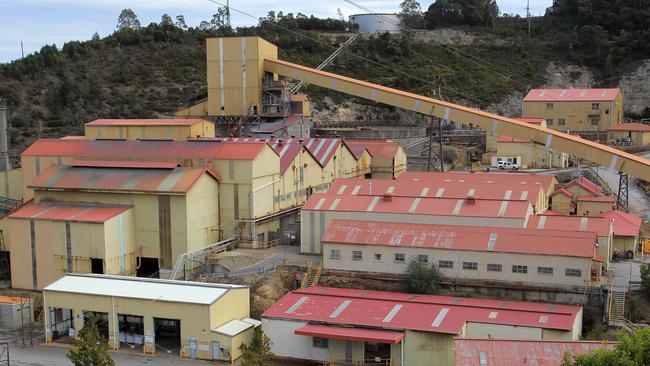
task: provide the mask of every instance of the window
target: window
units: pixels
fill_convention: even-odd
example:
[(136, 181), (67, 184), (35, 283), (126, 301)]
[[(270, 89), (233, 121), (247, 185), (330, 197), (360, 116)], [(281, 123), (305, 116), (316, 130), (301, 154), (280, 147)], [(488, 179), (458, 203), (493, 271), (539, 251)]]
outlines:
[(600, 118), (596, 117), (591, 117), (593, 118), (590, 118), (591, 125), (599, 125), (600, 121)]
[(553, 125), (553, 119), (546, 119), (546, 123), (548, 127), (549, 126)]
[(609, 113), (609, 109), (606, 109), (605, 112), (606, 115), (610, 114)]
[(565, 275), (567, 276), (574, 277), (581, 277), (581, 270), (579, 269), (571, 268), (567, 268), (565, 271)]
[(546, 109), (548, 110), (552, 110), (554, 106), (554, 104), (552, 103), (546, 103)]
[(352, 254), (352, 259), (355, 260), (362, 260), (362, 252), (360, 251), (353, 251)]
[(598, 103), (592, 103), (592, 105), (591, 109), (594, 110), (599, 110), (600, 106), (600, 104)]
[(537, 273), (540, 275), (553, 275), (553, 267), (537, 267)]
[(443, 260), (439, 260), (438, 267), (441, 268), (446, 268), (451, 269), (455, 266), (453, 266), (453, 261)]
[(395, 253), (394, 256), (394, 261), (400, 263), (404, 263), (405, 261), (405, 254), (403, 253)]
[(428, 255), (418, 255), (417, 257), (417, 261), (420, 263), (424, 263), (424, 264), (428, 263)]
[(492, 272), (502, 272), (502, 265), (500, 264), (487, 264), (487, 271)]
[(527, 274), (527, 266), (523, 265), (512, 265), (512, 272), (515, 273)]
[(373, 255), (373, 259), (376, 261), (382, 261), (382, 254), (380, 253), (374, 253)]
[(327, 338), (313, 337), (313, 347), (318, 348), (329, 348), (329, 343)]
[(341, 257), (340, 249), (331, 249), (330, 252), (330, 258), (335, 259), (340, 259)]
[(463, 262), (462, 267), (465, 270), (477, 270), (478, 268), (478, 263), (476, 262)]
[(566, 123), (566, 119), (562, 118), (560, 118), (557, 121), (559, 126), (560, 125), (565, 125)]

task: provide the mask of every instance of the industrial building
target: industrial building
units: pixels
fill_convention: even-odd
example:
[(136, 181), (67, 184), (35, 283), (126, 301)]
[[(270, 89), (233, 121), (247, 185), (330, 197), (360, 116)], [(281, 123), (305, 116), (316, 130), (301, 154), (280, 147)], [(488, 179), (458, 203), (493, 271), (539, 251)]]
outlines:
[(138, 260), (137, 268), (153, 273), (163, 270), (171, 270), (180, 255), (219, 241), (220, 220), (218, 195), (219, 185), (216, 176), (205, 168), (182, 168), (173, 163), (88, 161), (74, 161), (68, 165), (52, 165), (29, 184), (34, 191), (34, 201), (9, 215), (8, 228), (11, 257), (12, 286), (16, 288), (41, 289), (68, 272), (86, 272), (131, 275), (136, 274), (136, 256)]
[(566, 353), (575, 356), (602, 349), (614, 349), (617, 344), (616, 342), (576, 340), (530, 340), (508, 339), (483, 339), (455, 338), (454, 343), (456, 366), (514, 365), (544, 365), (553, 366), (562, 365)]
[(314, 362), (359, 363), (377, 360), (391, 365), (430, 365), (432, 360), (436, 360), (436, 365), (455, 366), (454, 337), (471, 338), (544, 340), (575, 340), (580, 338), (582, 323), (582, 310), (580, 306), (505, 301), (347, 289), (313, 287), (291, 291), (262, 314), (262, 326), (265, 333), (271, 340), (271, 350), (278, 358), (306, 360)]
[(401, 21), (398, 14), (390, 13), (369, 13), (367, 14), (357, 14), (349, 16), (349, 21), (357, 28), (356, 30), (361, 33), (376, 34), (387, 33), (400, 33), (401, 29), (400, 25)]
[(636, 146), (634, 147), (644, 146), (650, 144), (650, 125), (639, 123), (621, 123), (621, 124), (613, 126), (607, 129), (608, 135), (608, 142), (620, 146)]
[(550, 195), (551, 209), (556, 212), (565, 215), (596, 215), (613, 210), (616, 206), (616, 197), (604, 195), (601, 187), (590, 181), (584, 177), (578, 177), (565, 184), (558, 185), (555, 191)]
[(515, 138), (505, 135), (501, 135), (498, 139), (496, 153), (492, 158), (491, 165), (496, 167), (499, 160), (505, 160), (513, 163), (524, 169), (543, 168), (568, 168), (569, 158), (568, 154), (558, 151), (554, 151), (539, 143), (525, 139)]
[(406, 171), (407, 165), (407, 158), (405, 152), (399, 143), (390, 140), (368, 139), (345, 139), (346, 144), (359, 160), (365, 149), (372, 158), (371, 171), (365, 178), (382, 179), (397, 179), (402, 173)]
[(154, 140), (170, 140), (183, 141), (194, 138), (215, 137), (215, 127), (213, 122), (201, 119), (99, 119), (85, 124), (85, 138), (93, 140), (97, 139)]
[(325, 270), (362, 272), (403, 275), (412, 259), (428, 265), (434, 264), (445, 277), (463, 281), (479, 281), (484, 282), (569, 287), (599, 286), (604, 259), (596, 254), (597, 244), (597, 233), (586, 232), (462, 226), (343, 220), (333, 220), (322, 238), (323, 248), (323, 266)]
[(612, 251), (622, 254), (624, 253), (625, 257), (630, 259), (641, 253), (642, 249), (639, 244), (641, 235), (641, 231), (643, 223), (642, 219), (618, 210), (614, 210), (598, 215), (611, 221), (613, 230)]
[(623, 119), (623, 94), (619, 88), (610, 89), (531, 89), (523, 100), (522, 116), (532, 118), (544, 118), (548, 128), (560, 131), (570, 131), (574, 132), (593, 131), (605, 132), (610, 128), (620, 124)]
[(53, 342), (78, 333), (92, 313), (97, 319), (100, 335), (108, 341), (111, 348), (116, 350), (123, 346), (139, 349), (146, 354), (169, 351), (184, 357), (195, 359), (214, 360), (231, 363), (240, 357), (239, 345), (249, 342), (253, 329), (261, 323), (249, 318), (249, 288), (244, 286), (117, 276), (68, 274), (43, 289), (43, 304), (46, 342)]

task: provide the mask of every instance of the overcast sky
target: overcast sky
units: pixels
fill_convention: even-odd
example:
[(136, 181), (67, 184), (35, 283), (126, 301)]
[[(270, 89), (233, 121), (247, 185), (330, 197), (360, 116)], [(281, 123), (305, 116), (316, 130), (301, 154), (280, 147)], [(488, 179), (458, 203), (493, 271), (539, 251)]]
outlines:
[[(0, 0), (0, 63), (8, 62), (21, 56), (20, 44), (23, 40), (25, 55), (38, 50), (45, 44), (55, 44), (60, 47), (66, 42), (72, 40), (88, 40), (96, 31), (103, 37), (115, 31), (118, 16), (123, 8), (131, 8), (138, 16), (143, 25), (160, 21), (161, 15), (166, 13), (174, 17), (181, 14), (185, 16), (188, 26), (196, 26), (203, 20), (209, 20), (219, 5), (207, 0)], [(339, 7), (345, 17), (363, 11), (342, 0), (312, 0), (308, 1), (286, 0), (230, 0), (230, 5), (257, 17), (264, 16), (270, 10), (307, 14), (322, 17), (335, 17)], [(401, 0), (355, 0), (354, 2), (377, 12), (396, 12)], [(525, 14), (526, 0), (496, 0), (502, 13)], [(541, 15), (553, 0), (530, 0), (532, 15)], [(234, 26), (256, 24), (255, 20), (232, 11), (232, 21)], [(434, 0), (420, 0), (421, 8), (425, 11)], [(221, 3), (227, 0), (214, 0)]]

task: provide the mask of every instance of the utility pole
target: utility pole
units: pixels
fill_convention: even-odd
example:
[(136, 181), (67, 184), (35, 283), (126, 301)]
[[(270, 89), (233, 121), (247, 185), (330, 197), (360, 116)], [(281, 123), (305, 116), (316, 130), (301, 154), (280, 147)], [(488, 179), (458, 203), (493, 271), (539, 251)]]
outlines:
[[(439, 135), (439, 150), (440, 172), (444, 174), (444, 169), (443, 148), (443, 133), (442, 135), (443, 130), (442, 128), (444, 119), (440, 118), (439, 121), (438, 125), (439, 129), (438, 133)], [(443, 99), (440, 86), (438, 88), (438, 96), (440, 100), (444, 100)]]
[(229, 27), (231, 27), (231, 18), (230, 13), (229, 0), (227, 0), (226, 3), (226, 12), (227, 20), (226, 20), (228, 28)]
[(23, 42), (21, 39), (21, 59), (24, 59), (24, 49)]
[(1, 170), (10, 170), (9, 153), (8, 137), (7, 118), (7, 110), (6, 105), (4, 99), (0, 98), (0, 151), (1, 159), (0, 166)]
[(528, 37), (530, 40), (531, 32), (531, 26), (530, 9), (530, 0), (527, 0), (527, 5), (526, 9), (527, 13), (528, 33)]

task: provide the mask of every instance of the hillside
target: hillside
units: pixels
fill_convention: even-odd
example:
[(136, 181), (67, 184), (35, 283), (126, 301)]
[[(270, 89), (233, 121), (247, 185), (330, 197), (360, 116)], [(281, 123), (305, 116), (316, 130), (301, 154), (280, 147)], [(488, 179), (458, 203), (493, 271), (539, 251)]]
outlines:
[[(259, 26), (232, 30), (228, 28), (180, 28), (167, 21), (137, 29), (122, 29), (103, 39), (96, 37), (86, 42), (70, 42), (60, 47), (48, 46), (22, 60), (0, 65), (0, 97), (6, 98), (9, 109), (11, 146), (19, 152), (38, 136), (57, 136), (79, 133), (84, 123), (95, 118), (146, 118), (171, 113), (192, 97), (205, 91), (205, 38), (209, 36), (258, 34), (279, 46), (281, 58), (309, 66), (316, 66), (332, 52), (334, 47), (347, 38), (344, 22), (277, 14)], [(610, 21), (603, 25), (585, 24), (585, 21), (602, 22), (601, 18), (578, 17), (561, 5), (572, 1), (559, 1), (555, 13), (534, 20), (532, 39), (527, 37), (525, 20), (517, 17), (499, 17), (490, 27), (461, 25), (450, 28), (428, 30), (405, 36), (383, 34), (375, 37), (361, 37), (326, 70), (418, 93), (437, 96), (475, 107), (498, 109), (506, 102), (515, 105), (522, 94), (531, 87), (549, 82), (549, 65), (554, 62), (576, 65), (592, 75), (593, 85), (616, 86), (623, 74), (636, 75), (636, 88), (644, 76), (632, 73), (645, 58), (650, 58), (650, 30), (624, 22), (620, 24)], [(304, 90), (312, 97), (317, 107), (328, 105), (320, 102), (327, 96), (336, 103), (349, 98), (308, 85)], [(399, 118), (392, 108), (370, 108), (377, 118)], [(580, 79), (584, 73), (566, 72), (564, 77)], [(625, 19), (636, 19), (640, 14), (618, 14)], [(647, 22), (650, 15), (643, 20), (642, 13), (636, 24)], [(642, 85), (637, 94), (646, 92)], [(308, 35), (309, 39), (294, 33)]]

